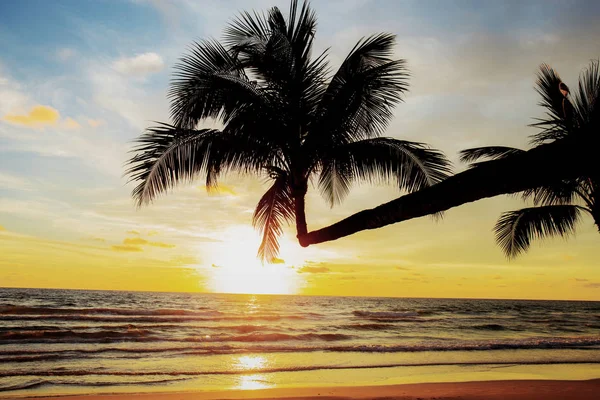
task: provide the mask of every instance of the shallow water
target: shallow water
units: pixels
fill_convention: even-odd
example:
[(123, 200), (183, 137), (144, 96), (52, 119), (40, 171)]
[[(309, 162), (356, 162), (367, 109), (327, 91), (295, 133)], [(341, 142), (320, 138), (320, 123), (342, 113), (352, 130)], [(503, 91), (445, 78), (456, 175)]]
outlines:
[(600, 377), (600, 302), (428, 299), (192, 294), (23, 289), (0, 289), (0, 395), (55, 393), (219, 389), (235, 388), (248, 389), (281, 386), (367, 384), (461, 380), (476, 375), (484, 379), (547, 377), (577, 379)]

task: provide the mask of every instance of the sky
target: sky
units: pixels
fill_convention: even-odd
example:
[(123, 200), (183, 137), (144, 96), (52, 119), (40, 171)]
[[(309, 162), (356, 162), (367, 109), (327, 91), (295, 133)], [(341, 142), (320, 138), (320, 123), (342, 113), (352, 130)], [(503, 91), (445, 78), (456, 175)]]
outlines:
[[(33, 287), (165, 291), (281, 293), (362, 296), (569, 299), (600, 300), (600, 237), (590, 218), (584, 217), (575, 237), (534, 242), (529, 253), (509, 261), (495, 244), (492, 229), (500, 213), (526, 206), (519, 198), (505, 196), (484, 200), (447, 211), (442, 221), (424, 217), (303, 249), (296, 243), (293, 227), (287, 227), (278, 264), (261, 265), (255, 257), (259, 239), (251, 224), (252, 212), (267, 184), (259, 178), (233, 175), (225, 178), (218, 193), (207, 194), (201, 180), (181, 187), (138, 210), (130, 196), (132, 186), (123, 175), (133, 140), (155, 121), (168, 121), (167, 91), (172, 68), (194, 39), (219, 38), (225, 25), (242, 10), (265, 10), (274, 4), (287, 11), (288, 1), (245, 0), (198, 1), (188, 0), (27, 0), (0, 2), (0, 287)], [(526, 126), (543, 113), (534, 89), (535, 73), (542, 62), (554, 67), (568, 85), (575, 87), (580, 72), (591, 59), (600, 57), (600, 3), (595, 1), (449, 1), (317, 0), (311, 2), (319, 17), (315, 51), (329, 47), (331, 64), (337, 66), (360, 37), (386, 31), (397, 35), (396, 57), (406, 59), (411, 72), (410, 91), (397, 109), (385, 136), (429, 143), (449, 156), (457, 173), (465, 168), (456, 158), (460, 149), (486, 145), (507, 145), (528, 149), (528, 136), (536, 131)], [(365, 208), (371, 208), (403, 194), (391, 186), (356, 186), (343, 204), (331, 209), (311, 187), (307, 199), (308, 229), (319, 229)]]

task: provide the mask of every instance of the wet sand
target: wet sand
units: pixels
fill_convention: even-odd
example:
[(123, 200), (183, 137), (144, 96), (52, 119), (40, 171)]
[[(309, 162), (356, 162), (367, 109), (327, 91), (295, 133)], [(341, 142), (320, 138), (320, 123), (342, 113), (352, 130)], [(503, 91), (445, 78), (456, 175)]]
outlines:
[(477, 382), (431, 383), (379, 386), (304, 388), (292, 388), (198, 392), (119, 394), (34, 397), (38, 400), (55, 400), (59, 398), (67, 400), (124, 400), (128, 399), (141, 400), (224, 400), (228, 399), (297, 400), (303, 399), (348, 400), (362, 399), (401, 400), (439, 400), (443, 399), (480, 400), (498, 400), (503, 399), (526, 400), (598, 400), (600, 395), (600, 379), (581, 381), (535, 380), (495, 381)]

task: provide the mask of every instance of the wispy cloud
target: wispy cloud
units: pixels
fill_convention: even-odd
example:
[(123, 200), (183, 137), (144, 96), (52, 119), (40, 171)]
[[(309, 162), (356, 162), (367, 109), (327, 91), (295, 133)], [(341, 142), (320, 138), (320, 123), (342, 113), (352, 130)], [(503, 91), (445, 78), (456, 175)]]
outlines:
[(132, 245), (114, 245), (110, 247), (113, 251), (122, 252), (142, 252), (143, 250), (141, 247)]
[(10, 174), (0, 171), (0, 188), (16, 190), (23, 191), (28, 191), (32, 190), (33, 186), (32, 182), (27, 178)]
[(74, 49), (70, 48), (61, 48), (57, 50), (56, 55), (57, 59), (62, 62), (65, 62), (71, 59), (76, 55), (76, 51)]
[(296, 269), (298, 273), (308, 273), (312, 274), (327, 273), (331, 271), (330, 269), (324, 266), (312, 266), (308, 265), (310, 266), (304, 266), (300, 268)]
[(140, 54), (131, 57), (126, 57), (116, 60), (112, 65), (114, 69), (123, 74), (128, 75), (144, 76), (145, 75), (161, 71), (164, 67), (164, 61), (159, 54), (152, 52)]

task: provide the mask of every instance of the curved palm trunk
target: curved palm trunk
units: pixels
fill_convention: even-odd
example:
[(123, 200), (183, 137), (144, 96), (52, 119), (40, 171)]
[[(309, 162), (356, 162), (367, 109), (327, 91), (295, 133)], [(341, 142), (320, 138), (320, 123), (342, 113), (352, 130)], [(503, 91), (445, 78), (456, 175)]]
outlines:
[(294, 207), (296, 223), (297, 235), (298, 238), (305, 236), (308, 232), (305, 210), (305, 198), (308, 188), (308, 183), (301, 173), (297, 173), (293, 175), (292, 188), (292, 195), (294, 199)]
[(295, 197), (294, 202), (295, 200), (295, 210), (297, 233), (298, 238), (305, 236), (308, 232), (305, 213), (305, 195), (300, 195)]
[(599, 168), (593, 151), (597, 148), (595, 143), (584, 144), (564, 139), (503, 159), (489, 162), (479, 167), (467, 170), (453, 176), (438, 184), (401, 197), (372, 209), (364, 210), (330, 226), (299, 236), (299, 242), (303, 247), (344, 237), (363, 230), (379, 228), (391, 224), (444, 211), (463, 204), (499, 195), (519, 192), (529, 188), (540, 186), (561, 178), (568, 178), (584, 175)]

